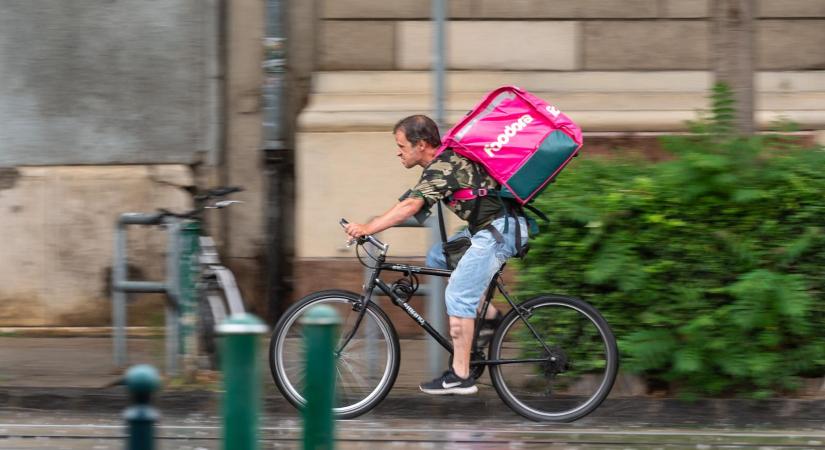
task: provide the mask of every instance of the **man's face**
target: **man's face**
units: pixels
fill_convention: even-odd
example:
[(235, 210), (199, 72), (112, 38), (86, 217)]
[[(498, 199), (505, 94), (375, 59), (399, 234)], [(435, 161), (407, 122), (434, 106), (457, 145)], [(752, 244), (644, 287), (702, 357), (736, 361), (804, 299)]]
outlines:
[(415, 147), (407, 140), (404, 130), (398, 130), (395, 134), (395, 138), (398, 150), (397, 154), (405, 168), (411, 168), (421, 163), (423, 142), (419, 142)]

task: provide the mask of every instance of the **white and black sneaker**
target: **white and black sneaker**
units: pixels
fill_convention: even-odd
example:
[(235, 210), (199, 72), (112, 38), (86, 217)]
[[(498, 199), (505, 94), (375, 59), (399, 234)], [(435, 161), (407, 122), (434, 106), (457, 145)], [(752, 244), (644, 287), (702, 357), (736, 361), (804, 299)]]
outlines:
[(429, 394), (438, 395), (452, 394), (465, 395), (474, 394), (479, 391), (475, 384), (475, 380), (471, 377), (465, 379), (458, 377), (451, 369), (446, 371), (440, 376), (431, 381), (421, 384), (419, 387), (422, 392)]

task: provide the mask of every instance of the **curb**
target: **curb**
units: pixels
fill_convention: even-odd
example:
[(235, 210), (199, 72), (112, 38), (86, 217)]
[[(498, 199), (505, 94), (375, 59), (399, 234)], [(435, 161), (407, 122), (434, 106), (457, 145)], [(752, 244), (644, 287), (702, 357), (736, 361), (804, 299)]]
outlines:
[[(825, 399), (781, 399), (759, 400), (731, 399), (704, 399), (689, 402), (670, 398), (625, 397), (608, 399), (592, 414), (571, 424), (561, 426), (688, 427), (727, 427), (763, 429), (822, 429), (825, 415)], [(453, 396), (449, 398), (427, 396), (411, 389), (396, 389), (374, 410), (363, 417), (367, 419), (372, 415), (383, 418), (396, 417), (425, 417), (444, 420), (491, 419), (506, 421), (525, 421), (504, 405), (493, 390), (485, 388), (476, 396)], [(107, 388), (0, 388), (0, 409), (9, 408), (37, 409), (43, 411), (107, 412), (119, 413), (129, 405), (128, 393), (123, 385)], [(218, 412), (222, 394), (220, 391), (167, 389), (161, 391), (154, 403), (164, 415), (172, 416), (196, 410)], [(271, 387), (266, 387), (263, 409), (267, 414), (299, 416), (298, 412)]]
[[(30, 327), (0, 327), (0, 336), (7, 337), (39, 338), (48, 337), (57, 337), (112, 338), (113, 327), (107, 326), (65, 327), (35, 326)], [(164, 336), (165, 331), (164, 327), (152, 326), (134, 326), (132, 327), (127, 327), (125, 333), (130, 338), (151, 338)]]

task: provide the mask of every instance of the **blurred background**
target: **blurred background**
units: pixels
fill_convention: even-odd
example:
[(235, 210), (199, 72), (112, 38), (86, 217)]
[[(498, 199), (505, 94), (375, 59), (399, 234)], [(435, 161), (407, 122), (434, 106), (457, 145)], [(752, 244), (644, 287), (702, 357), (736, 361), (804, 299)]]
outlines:
[[(418, 170), (405, 171), (397, 161), (391, 129), (396, 120), (414, 113), (435, 114), (434, 27), (430, 2), (415, 0), (71, 0), (2, 0), (0, 7), (0, 227), (4, 232), (0, 261), (0, 327), (106, 327), (111, 324), (110, 287), (115, 219), (120, 213), (165, 208), (185, 210), (190, 198), (176, 186), (242, 185), (245, 204), (209, 217), (209, 225), (220, 246), (223, 261), (235, 271), (249, 309), (272, 322), (294, 299), (321, 287), (360, 288), (362, 269), (344, 243), (337, 219), (363, 221), (386, 210), (417, 180)], [(615, 156), (620, 148), (648, 162), (667, 158), (660, 136), (687, 132), (698, 111), (711, 109), (714, 82), (728, 82), (740, 113), (731, 123), (745, 134), (768, 130), (777, 119), (792, 122), (797, 145), (810, 148), (825, 141), (825, 1), (595, 0), (448, 0), (445, 9), (444, 128), (452, 125), (491, 89), (513, 83), (553, 103), (584, 128), (584, 158)], [(129, 232), (130, 274), (138, 280), (163, 277), (165, 234), (149, 228)], [(422, 230), (397, 230), (384, 234), (397, 256), (423, 256), (430, 234)], [(145, 293), (129, 304), (130, 325), (161, 325), (163, 298)]]

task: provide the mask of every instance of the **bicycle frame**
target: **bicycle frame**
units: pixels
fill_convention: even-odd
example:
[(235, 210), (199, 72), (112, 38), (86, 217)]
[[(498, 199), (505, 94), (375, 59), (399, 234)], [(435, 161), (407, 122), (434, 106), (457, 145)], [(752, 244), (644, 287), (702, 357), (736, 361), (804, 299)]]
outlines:
[[(356, 333), (367, 310), (366, 305), (372, 301), (372, 295), (376, 287), (386, 294), (395, 305), (399, 307), (445, 349), (452, 355), (454, 352), (453, 347), (449, 340), (434, 328), (404, 299), (395, 294), (390, 286), (380, 278), (381, 272), (386, 271), (407, 274), (426, 275), (444, 277), (448, 277), (452, 274), (452, 270), (427, 267), (407, 264), (385, 262), (388, 246), (373, 238), (367, 241), (378, 248), (380, 252), (376, 259), (377, 264), (373, 267), (360, 298), (359, 315), (351, 332), (342, 342), (341, 346), (335, 352), (336, 356), (343, 350)], [(492, 300), (494, 293), (494, 288), (500, 292), (537, 339), (541, 343), (548, 355), (554, 354), (527, 319), (530, 314), (518, 306), (508, 293), (501, 279), (504, 264), (493, 277), (487, 289), (480, 313), (475, 322), (471, 357), (477, 356), (481, 350), (476, 346), (481, 323)], [(532, 362), (544, 362), (548, 358), (535, 358), (531, 359), (517, 359), (500, 360), (478, 359), (469, 361), (471, 365), (484, 365), (489, 366), (505, 364)]]
[[(199, 262), (201, 266), (201, 281), (213, 279), (217, 282), (217, 286), (223, 291), (230, 315), (240, 314), (245, 312), (244, 303), (233, 273), (227, 268), (221, 264), (214, 240), (210, 237), (202, 234), (199, 239), (200, 247)], [(223, 308), (223, 305), (219, 306), (212, 304), (213, 300), (209, 298), (210, 306), (216, 309)], [(226, 317), (215, 317), (217, 324)], [(226, 316), (226, 312), (224, 309), (224, 316)]]

